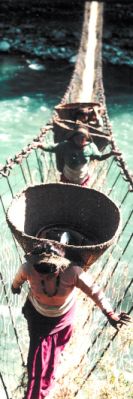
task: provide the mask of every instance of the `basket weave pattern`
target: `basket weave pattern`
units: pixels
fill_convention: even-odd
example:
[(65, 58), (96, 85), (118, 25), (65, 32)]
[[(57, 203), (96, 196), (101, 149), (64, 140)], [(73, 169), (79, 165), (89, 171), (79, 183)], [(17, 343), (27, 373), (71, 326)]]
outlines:
[(82, 233), (88, 240), (87, 245), (80, 246), (63, 244), (57, 241), (54, 241), (56, 248), (65, 247), (66, 258), (67, 257), (80, 263), (81, 262), (88, 267), (113, 243), (118, 234), (120, 221), (120, 214), (116, 205), (106, 196), (100, 192), (92, 189), (82, 188), (78, 185), (58, 183), (53, 183), (51, 184), (42, 184), (31, 186), (14, 198), (7, 212), (7, 219), (9, 226), (15, 237), (24, 250), (26, 252), (32, 250), (34, 244), (42, 240), (49, 243), (49, 239), (36, 238), (38, 231), (44, 226), (55, 225), (63, 225)]

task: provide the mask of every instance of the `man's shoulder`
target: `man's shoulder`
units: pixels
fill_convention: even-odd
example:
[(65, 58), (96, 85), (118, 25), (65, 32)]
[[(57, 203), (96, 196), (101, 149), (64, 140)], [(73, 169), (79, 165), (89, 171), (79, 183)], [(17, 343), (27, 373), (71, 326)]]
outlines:
[(65, 270), (65, 274), (67, 275), (76, 276), (82, 273), (83, 271), (82, 267), (77, 265), (78, 264), (76, 264), (72, 262), (69, 267), (68, 266)]
[(26, 273), (27, 274), (31, 272), (32, 266), (31, 262), (27, 261), (25, 262), (21, 265), (21, 267), (22, 271)]

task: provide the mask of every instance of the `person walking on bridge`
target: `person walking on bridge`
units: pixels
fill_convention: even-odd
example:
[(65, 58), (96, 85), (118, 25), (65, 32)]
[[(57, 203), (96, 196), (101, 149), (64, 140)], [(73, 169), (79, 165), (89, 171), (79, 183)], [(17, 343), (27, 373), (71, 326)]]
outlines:
[(91, 135), (89, 132), (88, 127), (82, 125), (78, 125), (71, 136), (71, 138), (67, 140), (55, 144), (47, 145), (47, 146), (41, 143), (35, 143), (33, 148), (39, 148), (43, 150), (48, 152), (55, 153), (57, 158), (58, 162), (57, 168), (61, 171), (61, 182), (78, 184), (84, 187), (88, 186), (90, 180), (89, 169), (89, 165), (90, 161), (95, 160), (103, 161), (110, 157), (114, 155), (121, 155), (118, 151), (111, 150), (110, 152), (102, 154), (92, 140)]
[(82, 266), (78, 265), (66, 258), (64, 250), (55, 248), (53, 244), (45, 244), (43, 243), (36, 246), (26, 257), (26, 262), (22, 264), (13, 280), (11, 289), (13, 294), (20, 294), (22, 285), (27, 281), (29, 288), (28, 296), (24, 305), (22, 312), (28, 323), (30, 342), (27, 367), (28, 369), (28, 385), (27, 390), (23, 399), (44, 399), (48, 394), (53, 385), (55, 377), (55, 371), (58, 364), (59, 356), (72, 335), (73, 330), (77, 288), (90, 297), (100, 309), (113, 327), (117, 329), (124, 324), (130, 321), (130, 317), (124, 312), (118, 314), (114, 312), (112, 307), (99, 286), (93, 282), (91, 275), (83, 271)]
[(76, 123), (88, 124), (89, 125), (99, 130), (103, 129), (103, 122), (102, 115), (104, 112), (104, 107), (97, 104), (90, 107), (86, 107), (80, 106), (76, 113), (75, 119)]

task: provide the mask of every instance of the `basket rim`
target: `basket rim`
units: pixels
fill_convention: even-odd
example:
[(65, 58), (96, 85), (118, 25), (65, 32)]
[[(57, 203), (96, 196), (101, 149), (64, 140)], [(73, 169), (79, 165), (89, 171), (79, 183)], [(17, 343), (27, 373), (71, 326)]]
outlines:
[[(94, 250), (101, 250), (108, 247), (116, 240), (119, 235), (121, 228), (121, 216), (120, 211), (117, 205), (105, 194), (100, 191), (91, 188), (83, 187), (77, 185), (72, 183), (68, 184), (69, 183), (42, 183), (38, 184), (34, 184), (30, 185), (23, 190), (15, 196), (13, 198), (8, 208), (6, 213), (6, 217), (7, 221), (10, 226), (11, 230), (13, 230), (22, 237), (24, 237), (28, 239), (35, 240), (38, 242), (47, 242), (45, 243), (51, 242), (57, 245), (62, 246), (65, 248), (75, 249), (76, 248), (81, 250), (85, 250), (89, 249)], [(58, 186), (56, 187), (62, 186), (71, 187), (75, 187), (81, 190), (89, 190), (90, 192), (94, 192), (101, 195), (102, 197), (106, 198), (109, 202), (113, 204), (113, 205), (117, 211), (119, 217), (118, 226), (113, 237), (106, 241), (100, 244), (79, 246), (80, 245), (74, 245), (62, 244), (59, 242), (54, 240), (42, 238), (38, 238), (35, 236), (29, 235), (25, 233), (21, 230), (17, 228), (16, 228), (15, 224), (10, 220), (9, 213), (14, 201), (18, 200), (22, 195), (24, 195), (27, 190), (32, 189), (39, 187), (49, 187), (51, 186)]]
[(78, 101), (80, 102), (76, 102), (61, 104), (57, 104), (59, 105), (55, 106), (55, 110), (58, 109), (56, 110), (61, 109), (70, 109), (74, 107), (75, 108), (79, 106), (84, 106), (82, 107), (86, 106), (84, 107), (89, 106), (91, 107), (96, 106), (101, 106), (103, 105), (99, 102), (82, 102)]

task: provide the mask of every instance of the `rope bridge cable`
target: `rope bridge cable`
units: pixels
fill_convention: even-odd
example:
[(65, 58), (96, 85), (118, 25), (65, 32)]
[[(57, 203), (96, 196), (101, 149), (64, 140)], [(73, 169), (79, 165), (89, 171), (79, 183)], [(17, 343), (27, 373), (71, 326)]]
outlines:
[[(104, 109), (103, 115), (104, 127), (105, 131), (110, 135), (111, 139), (111, 145), (113, 150), (118, 150), (113, 135), (113, 131), (110, 122), (106, 105), (106, 101), (103, 84), (103, 79), (102, 60), (102, 41), (101, 44), (98, 48), (97, 55), (98, 59), (99, 57), (99, 62), (97, 67), (96, 70), (95, 82), (93, 95), (95, 101), (98, 101), (103, 105)], [(128, 181), (131, 187), (131, 190), (133, 190), (133, 179), (130, 173), (129, 172), (125, 162), (122, 155), (116, 158), (123, 174), (124, 179)]]
[[(114, 266), (109, 275), (111, 281), (111, 277), (114, 275), (117, 268), (120, 260), (122, 256), (123, 256), (131, 242), (133, 234), (132, 236), (132, 233), (128, 241), (123, 249), (121, 256), (117, 260), (117, 262), (115, 262)], [(91, 342), (91, 344), (87, 349), (87, 355), (91, 349), (92, 350), (93, 347), (96, 342), (102, 335), (103, 331), (107, 325), (108, 323), (108, 321), (106, 321), (101, 327), (99, 330), (99, 331)], [(117, 309), (122, 303), (123, 297), (126, 297), (127, 293), (130, 289), (132, 287), (133, 279), (131, 279), (128, 283), (128, 285), (126, 286), (122, 296), (117, 303), (117, 304), (114, 308), (115, 312)], [(83, 329), (86, 325), (87, 326), (89, 319), (89, 314), (82, 326)], [(95, 282), (97, 282), (98, 278), (101, 276), (103, 271), (101, 267), (101, 269), (100, 274), (96, 276)], [(105, 285), (103, 287), (104, 291), (107, 288), (110, 283), (110, 281), (107, 281)], [(110, 261), (107, 257), (104, 267), (107, 266), (107, 261), (109, 265), (110, 263)], [(93, 305), (91, 309), (91, 312), (95, 312), (95, 305)], [(84, 355), (83, 355), (80, 360), (82, 362)], [(132, 309), (132, 307), (130, 311), (129, 313), (131, 313)], [(107, 347), (108, 349), (108, 346)], [(97, 362), (96, 363), (97, 365)]]
[[(90, 345), (88, 345), (87, 350), (87, 356), (92, 349), (93, 351), (93, 348), (98, 339), (102, 336), (102, 334), (106, 327), (107, 327), (108, 321), (106, 320), (97, 333), (93, 340), (92, 340)], [(125, 289), (124, 294), (123, 292), (123, 297), (126, 297), (127, 294), (131, 287), (132, 287), (133, 279), (131, 279)], [(100, 354), (98, 361), (94, 362), (95, 363), (91, 369), (90, 370), (86, 378), (84, 379), (87, 379), (89, 375), (90, 376), (92, 372), (97, 366), (97, 365), (100, 361), (102, 356)], [(118, 310), (117, 309), (122, 303), (123, 298), (120, 298), (120, 299), (117, 304), (114, 308), (114, 311)], [(89, 315), (88, 318), (84, 321), (86, 322), (82, 325), (82, 329), (84, 329), (85, 325), (87, 326), (89, 319)], [(109, 342), (103, 350), (103, 354), (105, 353), (108, 348), (109, 348), (110, 345)], [(83, 354), (80, 360), (80, 362), (81, 364), (86, 354)], [(95, 305), (93, 305), (91, 311), (91, 312), (95, 312)], [(81, 389), (81, 388), (83, 385), (85, 380), (83, 380), (80, 387), (77, 389)], [(128, 312), (129, 315), (132, 311), (132, 305), (130, 309)], [(111, 338), (112, 341), (115, 338), (116, 334), (114, 334), (113, 337), (113, 339)], [(112, 271), (112, 276), (114, 273), (114, 271)]]
[[(95, 338), (94, 341), (91, 342), (91, 347), (95, 344), (96, 340), (100, 337), (103, 331), (103, 330), (107, 324), (108, 323), (106, 320), (106, 322), (101, 329), (98, 334)], [(132, 286), (133, 280), (132, 278), (125, 290), (125, 293), (122, 295), (126, 296), (127, 292), (130, 288)], [(117, 263), (114, 268), (111, 272), (111, 276), (113, 276), (118, 265), (118, 260)], [(131, 241), (132, 237), (132, 235), (129, 241), (124, 249), (123, 253), (124, 255), (124, 251), (125, 253), (127, 247)], [(117, 307), (114, 308), (115, 312), (118, 306), (119, 308), (120, 303), (121, 305), (121, 300), (117, 303)], [(106, 285), (103, 287), (104, 289), (107, 288), (108, 284), (107, 282)], [(95, 308), (95, 304), (92, 309), (94, 312)], [(90, 346), (87, 351), (87, 353), (89, 352), (90, 348)], [(84, 325), (84, 327), (87, 322), (87, 320), (86, 320)]]
[(10, 396), (9, 398), (8, 393), (6, 385), (4, 382), (4, 381), (1, 371), (0, 373), (0, 377), (4, 390), (5, 394), (7, 399), (10, 399)]
[[(110, 134), (112, 138), (111, 143), (112, 148), (116, 150), (117, 150), (113, 137), (113, 133), (110, 124), (107, 112), (105, 99), (102, 81), (102, 64), (101, 64), (99, 65), (98, 65), (95, 84), (95, 99), (98, 100), (103, 103), (105, 107), (104, 120), (104, 125), (108, 134)], [(108, 193), (114, 192), (116, 184), (122, 176), (122, 178), (128, 183), (127, 187), (127, 191), (125, 195), (122, 199), (120, 204), (120, 208), (121, 207), (127, 197), (129, 197), (133, 187), (133, 182), (132, 177), (129, 173), (123, 160), (122, 156), (120, 156), (117, 160), (117, 175), (114, 181), (112, 186), (108, 188)], [(121, 253), (119, 253), (114, 269), (112, 272), (112, 276), (114, 273), (117, 269), (119, 264), (127, 249), (131, 250), (131, 243), (132, 235), (127, 241), (124, 248)], [(87, 376), (87, 378), (91, 375), (92, 371), (96, 368), (104, 354), (110, 346), (112, 341), (113, 341), (117, 334), (114, 334), (114, 335), (111, 341), (109, 341), (101, 354), (100, 358), (96, 362), (95, 364), (89, 372)], [(123, 227), (122, 232), (123, 234), (127, 226), (132, 215), (132, 211), (127, 218), (127, 219), (124, 226)], [(132, 279), (127, 286), (123, 295), (124, 296), (126, 297), (127, 291), (131, 288), (132, 284)], [(114, 162), (114, 160), (112, 160), (109, 167), (108, 171), (112, 170), (112, 165)], [(102, 330), (100, 330), (98, 337), (101, 336), (101, 331), (105, 330), (105, 325), (104, 325)], [(121, 300), (119, 300), (115, 309), (121, 304)], [(128, 309), (128, 313), (129, 315), (132, 311), (132, 307), (130, 307), (129, 311)], [(77, 391), (75, 392), (80, 392), (81, 387), (79, 386)], [(91, 344), (91, 349), (94, 341), (95, 344), (97, 337)], [(84, 383), (84, 379), (83, 378), (83, 382), (82, 387)], [(107, 263), (106, 261), (105, 265), (105, 267)], [(115, 248), (112, 249), (115, 251)], [(101, 58), (101, 54), (100, 52), (100, 56)], [(66, 378), (67, 374), (65, 374)]]
[[(88, 374), (87, 374), (85, 379), (83, 380), (81, 385), (80, 388), (81, 389), (85, 382), (90, 376), (92, 373), (96, 368), (99, 363), (107, 350), (108, 350), (112, 342), (116, 337), (118, 334), (119, 330), (115, 330), (117, 331), (115, 332), (110, 340), (106, 345), (104, 349), (100, 355), (99, 359), (95, 362), (94, 366), (90, 369)], [(133, 279), (132, 279), (129, 284), (125, 291), (125, 296), (128, 290), (131, 286), (133, 282)], [(107, 320), (103, 327), (101, 332), (100, 332), (97, 337), (98, 339), (101, 334), (101, 333), (107, 325), (108, 323), (108, 321)], [(133, 305), (132, 305), (127, 313), (129, 316), (132, 313), (133, 309)], [(79, 389), (78, 387), (78, 390), (75, 391), (74, 396), (75, 397), (77, 396)], [(96, 339), (94, 340), (92, 346), (96, 341)], [(92, 348), (88, 348), (88, 353), (89, 351)], [(119, 301), (119, 304), (121, 304), (121, 301)], [(122, 327), (123, 326), (120, 326), (120, 330)]]
[[(114, 272), (122, 256), (126, 251), (126, 250), (128, 247), (132, 239), (132, 233), (129, 239), (126, 243), (118, 259), (117, 260), (117, 264), (114, 270)], [(98, 276), (99, 278), (102, 272), (103, 272), (107, 264), (107, 259), (105, 259), (105, 262), (103, 261), (101, 270), (100, 271), (97, 275), (97, 278), (98, 280)], [(128, 225), (128, 223), (133, 213), (132, 211), (131, 213), (126, 221), (125, 225), (123, 227), (123, 231), (125, 230), (127, 225)], [(115, 252), (115, 248), (114, 246), (110, 252), (110, 255), (113, 255), (114, 250)], [(117, 245), (119, 242), (120, 236), (117, 241)], [(113, 271), (112, 272), (113, 274)]]
[[(82, 382), (82, 386), (81, 384), (80, 389), (82, 388), (86, 380), (87, 381), (88, 379), (96, 368), (99, 363), (107, 350), (108, 350), (111, 345), (111, 344), (115, 338), (116, 338), (118, 334), (118, 329), (114, 334), (113, 336), (104, 349), (99, 358), (95, 364), (92, 368), (87, 375), (85, 380), (83, 381)], [(130, 315), (133, 309), (133, 306), (131, 306), (130, 311), (129, 309), (128, 315)], [(76, 397), (79, 391), (79, 389), (74, 393), (74, 397)], [(107, 322), (105, 325), (106, 327)]]
[[(1, 377), (2, 387), (2, 391), (7, 399), (21, 399), (20, 384), (20, 374), (23, 374), (24, 357), (26, 357), (28, 348), (28, 342), (25, 323), (21, 316), (17, 313), (21, 306), (21, 302), (19, 298), (12, 298), (11, 293), (9, 288), (13, 273), (17, 265), (14, 265), (14, 254), (17, 259), (19, 264), (23, 256), (14, 238), (9, 231), (6, 220), (6, 211), (13, 196), (30, 184), (35, 184), (39, 182), (52, 181), (59, 180), (54, 157), (49, 155), (45, 157), (41, 158), (40, 150), (34, 150), (34, 141), (41, 142), (48, 137), (51, 132), (52, 124), (50, 123), (42, 128), (38, 136), (24, 149), (7, 161), (5, 165), (1, 167), (0, 172), (1, 195), (0, 199), (1, 231), (1, 245), (2, 255), (0, 272), (2, 292), (1, 296), (3, 308), (3, 315), (0, 326), (1, 330), (1, 341), (0, 341), (2, 369)], [(127, 270), (131, 252), (131, 233), (127, 230), (133, 213), (129, 211), (125, 216), (125, 207), (131, 204), (132, 196), (133, 182), (121, 155), (117, 160), (113, 158), (111, 161), (104, 161), (106, 166), (106, 184), (100, 187), (100, 191), (106, 191), (109, 196), (115, 196), (116, 188), (122, 182), (126, 192), (122, 195), (117, 188), (117, 193), (120, 198), (119, 203), (124, 219), (122, 230), (116, 245), (110, 250), (109, 255), (105, 254), (101, 260), (96, 262), (92, 268), (95, 277), (103, 282), (103, 287), (105, 287), (110, 291), (112, 286), (117, 297), (113, 307), (117, 309), (121, 304), (124, 297), (128, 315), (132, 312), (132, 308), (129, 303), (132, 298), (131, 288), (132, 280), (129, 278)], [(77, 375), (81, 375), (82, 381), (78, 382), (73, 388), (71, 398), (77, 396), (80, 391), (82, 396), (82, 389), (84, 384), (92, 374), (92, 372), (98, 368), (100, 361), (111, 346), (112, 342), (116, 339), (118, 334), (116, 332), (111, 338), (104, 320), (98, 316), (95, 306), (88, 304), (87, 300), (81, 295), (79, 298), (79, 309), (81, 309), (80, 320), (77, 318), (77, 328), (72, 342), (63, 356), (61, 366), (60, 373), (62, 377), (57, 376), (57, 388), (60, 383), (61, 379), (65, 379), (68, 386), (73, 386), (73, 378), (76, 382)], [(63, 103), (73, 101), (79, 97), (81, 86), (87, 35), (86, 31), (89, 14), (89, 2), (86, 2), (86, 12), (83, 25), (82, 36), (75, 68), (70, 83), (62, 100)], [(93, 94), (94, 99), (99, 101), (105, 106), (104, 117), (104, 128), (111, 138), (110, 144), (113, 149), (117, 149), (108, 117), (102, 79), (102, 69), (101, 44), (99, 40), (96, 50), (95, 80)], [(93, 183), (94, 189), (101, 180), (102, 170), (102, 165), (97, 165), (95, 169), (96, 173), (96, 178)], [(82, 373), (81, 367), (83, 359), (87, 356), (88, 357)], [(72, 357), (76, 365), (71, 372), (72, 363), (71, 361)], [(11, 353), (10, 342), (12, 342), (14, 353)], [(119, 286), (115, 285), (114, 279), (119, 280)], [(8, 315), (5, 311), (5, 303), (9, 310)], [(127, 294), (129, 294), (129, 300), (128, 305), (126, 302)], [(24, 289), (23, 302), (27, 291)], [(110, 176), (113, 176), (113, 180), (110, 185)], [(88, 343), (88, 330), (91, 343)], [(121, 248), (121, 238), (124, 242)], [(84, 376), (84, 369), (88, 370)], [(14, 357), (16, 360), (16, 366), (14, 363)], [(123, 272), (121, 276), (121, 265)], [(78, 352), (79, 350), (79, 358), (77, 359)], [(101, 6), (99, 3), (99, 8), (101, 11)], [(100, 25), (96, 28), (100, 30)], [(99, 38), (101, 39), (101, 30)], [(114, 174), (114, 165), (116, 171)], [(19, 387), (18, 391), (15, 389)]]
[(9, 299), (7, 293), (6, 287), (3, 279), (2, 273), (0, 271), (0, 278), (3, 288), (4, 292), (4, 296), (6, 300), (10, 316), (11, 322), (13, 326), (14, 332), (17, 342), (18, 347), (19, 347), (21, 359), (22, 360), (22, 364), (23, 366), (25, 365), (23, 355), (19, 344), (19, 340), (16, 328), (14, 322), (12, 312), (11, 307), (9, 303)]

